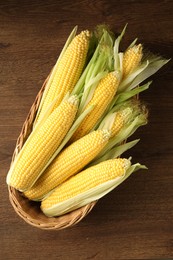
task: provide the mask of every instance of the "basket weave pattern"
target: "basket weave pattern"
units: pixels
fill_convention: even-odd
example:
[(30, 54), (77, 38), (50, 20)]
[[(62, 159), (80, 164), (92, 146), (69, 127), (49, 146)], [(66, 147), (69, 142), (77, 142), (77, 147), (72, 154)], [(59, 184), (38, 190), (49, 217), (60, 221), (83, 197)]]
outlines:
[[(28, 223), (31, 225), (41, 229), (46, 229), (59, 230), (73, 225), (77, 223), (89, 213), (92, 209), (97, 202), (93, 202), (76, 210), (62, 216), (58, 217), (54, 217), (50, 218), (45, 216), (40, 209), (40, 205), (38, 202), (34, 202), (29, 200), (22, 195), (22, 193), (10, 186), (8, 187), (9, 193), (9, 198), (12, 205), (17, 214)], [(12, 158), (12, 163), (30, 134), (32, 130), (32, 125), (43, 94), (48, 78), (47, 78), (37, 96), (34, 102), (24, 123), (20, 134), (17, 140), (16, 146)]]

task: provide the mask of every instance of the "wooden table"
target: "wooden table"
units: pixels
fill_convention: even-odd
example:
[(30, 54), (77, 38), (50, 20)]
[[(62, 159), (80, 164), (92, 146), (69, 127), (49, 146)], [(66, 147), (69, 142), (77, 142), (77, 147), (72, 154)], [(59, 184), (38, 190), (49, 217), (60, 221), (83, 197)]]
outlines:
[(152, 77), (154, 81), (149, 90), (141, 95), (141, 99), (147, 103), (150, 111), (149, 118), (149, 124), (136, 132), (134, 138), (141, 138), (140, 142), (135, 148), (128, 152), (127, 156), (132, 155), (134, 162), (140, 162), (148, 166), (148, 171), (142, 171), (135, 174), (115, 190), (101, 200), (87, 217), (77, 225), (71, 228), (60, 231), (46, 231), (35, 228), (27, 224), (16, 215), (9, 201), (7, 187), (5, 180), (17, 138), (30, 107), (44, 80), (53, 66), (68, 35), (74, 26), (78, 24), (80, 30), (87, 28), (92, 29), (96, 24), (103, 23), (110, 24), (113, 31), (119, 33), (128, 21), (128, 27), (123, 46), (127, 46), (135, 37), (154, 53), (159, 53), (168, 58), (172, 57), (173, 39), (172, 29), (173, 23), (173, 1), (169, 0), (132, 1), (128, 0), (118, 1), (89, 1), (85, 0), (77, 1), (48, 1), (34, 0), (26, 1), (0, 0), (0, 6), (0, 140), (1, 196), (0, 203), (0, 259), (36, 259), (40, 260), (45, 259), (96, 259), (100, 260), (111, 259), (173, 259), (173, 133), (173, 84), (172, 75), (173, 65), (172, 61)]

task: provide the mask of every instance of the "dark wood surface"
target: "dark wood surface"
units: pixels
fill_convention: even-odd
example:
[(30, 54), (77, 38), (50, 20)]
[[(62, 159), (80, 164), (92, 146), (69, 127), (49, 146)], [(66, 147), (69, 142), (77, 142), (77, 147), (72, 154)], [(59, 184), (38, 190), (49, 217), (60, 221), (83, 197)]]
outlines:
[(173, 124), (173, 81), (172, 77), (173, 63), (171, 62), (152, 78), (153, 83), (148, 91), (140, 96), (148, 104), (150, 111), (149, 124), (136, 132), (134, 138), (141, 138), (140, 143), (126, 154), (132, 156), (134, 162), (140, 162), (148, 166), (148, 171), (142, 171), (135, 174), (115, 190), (101, 200), (87, 217), (77, 225), (71, 228), (60, 231), (43, 231), (29, 225), (17, 216), (10, 204), (5, 180), (17, 138), (30, 107), (44, 80), (53, 66), (60, 51), (68, 35), (74, 26), (78, 24), (80, 30), (87, 28), (92, 29), (97, 23), (108, 23), (114, 32), (119, 32), (128, 21), (128, 28), (124, 42), (125, 47), (136, 37), (149, 49), (153, 52), (162, 54), (166, 58), (172, 57), (173, 41), (173, 1), (169, 0), (131, 1), (108, 1), (104, 0), (96, 1), (83, 0), (79, 1), (43, 1), (32, 0), (28, 1), (12, 0), (0, 0), (0, 170), (1, 178), (0, 189), (1, 193), (0, 200), (0, 259), (93, 259), (173, 259)]

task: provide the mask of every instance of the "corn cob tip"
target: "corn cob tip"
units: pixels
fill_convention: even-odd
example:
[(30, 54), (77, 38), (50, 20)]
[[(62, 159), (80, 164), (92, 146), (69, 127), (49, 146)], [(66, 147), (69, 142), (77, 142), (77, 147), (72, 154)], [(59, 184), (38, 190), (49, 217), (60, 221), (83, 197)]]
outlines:
[(83, 34), (88, 37), (92, 36), (91, 35), (90, 31), (89, 30), (85, 30), (81, 32)]
[(102, 130), (103, 135), (103, 139), (106, 140), (110, 138), (111, 136), (111, 130), (105, 129)]
[(85, 38), (87, 42), (91, 36), (91, 32), (88, 30), (83, 30), (85, 31), (80, 31), (82, 32), (78, 35), (79, 37), (79, 41), (83, 41)]
[(134, 45), (133, 47), (129, 47), (125, 52), (123, 56), (123, 75), (124, 79), (126, 77), (136, 69), (139, 65), (141, 61), (143, 54), (142, 48), (142, 44), (137, 44), (139, 45)]
[(130, 159), (123, 159), (123, 167), (125, 171), (126, 172), (129, 168), (131, 166), (131, 162)]
[(78, 105), (79, 99), (77, 95), (73, 95), (68, 98), (68, 102), (74, 105)]
[(137, 44), (139, 45), (134, 45), (133, 47), (133, 51), (136, 53), (142, 53), (143, 46), (141, 45), (143, 44)]
[(132, 114), (133, 112), (133, 108), (132, 107), (128, 107), (126, 108), (121, 111), (121, 115), (123, 118), (124, 123), (126, 123)]
[(120, 70), (116, 70), (112, 72), (115, 77), (117, 80), (118, 81), (120, 81), (121, 77), (121, 71)]
[(109, 115), (101, 128), (106, 129), (104, 128), (108, 129), (111, 134), (111, 137), (115, 136), (128, 121), (132, 118), (133, 112), (133, 107), (129, 107), (131, 106), (127, 107), (126, 107), (116, 112), (112, 113)]

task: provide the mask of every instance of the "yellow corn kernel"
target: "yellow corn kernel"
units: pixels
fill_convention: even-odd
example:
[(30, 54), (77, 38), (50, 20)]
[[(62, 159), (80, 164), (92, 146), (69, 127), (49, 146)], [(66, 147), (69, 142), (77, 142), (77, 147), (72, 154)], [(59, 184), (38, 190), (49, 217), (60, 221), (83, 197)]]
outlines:
[(68, 100), (64, 100), (57, 109), (55, 109), (52, 113), (42, 125), (34, 130), (30, 135), (16, 159), (9, 172), (7, 176), (7, 184), (19, 190), (23, 191), (31, 187), (40, 175), (45, 166), (49, 161), (56, 150), (65, 136), (72, 124), (74, 120), (77, 111), (78, 105), (78, 98), (75, 96), (71, 96)]
[(118, 86), (119, 82), (119, 78), (116, 73), (117, 72), (110, 72), (102, 79), (96, 88), (92, 98), (85, 108), (86, 109), (91, 106), (94, 106), (93, 110), (86, 116), (72, 137), (70, 141), (71, 142), (73, 142), (79, 139), (85, 135), (90, 132), (95, 125), (103, 114), (107, 107), (110, 103), (116, 93)]
[(106, 130), (97, 130), (99, 131), (94, 131), (75, 142), (62, 151), (54, 160), (37, 181), (33, 187), (29, 190), (25, 192), (25, 196), (33, 200), (40, 200), (48, 193), (57, 186), (62, 183), (70, 177), (78, 172), (85, 166), (93, 159), (95, 158), (108, 142), (111, 133)]
[(43, 94), (43, 100), (41, 103), (42, 105), (39, 110), (39, 114), (37, 116), (37, 122), (38, 122), (55, 98), (57, 99), (56, 104), (57, 107), (67, 93), (72, 91), (80, 76), (84, 67), (89, 46), (90, 33), (86, 30), (87, 31), (82, 31), (79, 35), (75, 36), (75, 37), (67, 48), (64, 54), (60, 60), (55, 72), (54, 71), (54, 76), (50, 86), (45, 86), (49, 88), (47, 89), (45, 97)]
[(142, 46), (140, 43), (139, 45), (135, 45), (132, 47), (128, 49), (127, 50), (124, 54), (123, 61), (123, 77), (125, 78), (127, 76), (131, 73), (132, 73), (135, 68), (138, 68), (136, 67), (140, 64), (142, 57), (143, 53), (142, 52)]
[(115, 118), (113, 124), (111, 128), (111, 131), (112, 137), (114, 136), (120, 131), (124, 124), (124, 121), (122, 116), (121, 113), (116, 113)]
[(128, 120), (133, 111), (132, 108), (128, 107), (124, 109), (116, 112), (115, 115), (113, 123), (111, 127), (111, 135), (112, 137), (118, 134), (118, 133), (122, 128)]
[[(130, 165), (130, 161), (126, 159), (122, 159), (121, 158), (117, 159), (113, 159), (102, 162), (83, 171), (70, 178), (61, 185), (56, 188), (46, 199), (42, 201), (41, 206), (42, 211), (46, 213), (46, 210), (48, 210), (52, 207), (57, 207), (57, 213), (55, 208), (55, 215), (57, 215), (58, 209), (58, 204), (61, 203), (65, 202), (70, 199), (74, 199), (75, 203), (78, 199), (77, 195), (84, 193), (89, 190), (95, 188), (100, 185), (111, 180), (115, 179), (115, 178), (123, 176), (125, 174), (126, 170)], [(85, 200), (85, 196), (83, 199)]]

